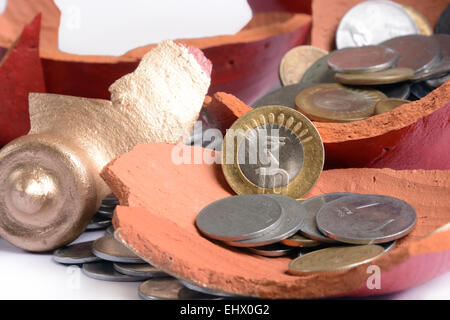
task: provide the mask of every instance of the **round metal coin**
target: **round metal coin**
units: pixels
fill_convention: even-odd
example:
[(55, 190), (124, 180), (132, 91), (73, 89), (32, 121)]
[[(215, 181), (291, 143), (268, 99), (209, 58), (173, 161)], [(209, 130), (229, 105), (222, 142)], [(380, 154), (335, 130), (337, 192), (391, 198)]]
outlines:
[(367, 73), (336, 73), (335, 76), (336, 80), (340, 83), (350, 85), (372, 85), (389, 84), (396, 83), (412, 79), (414, 75), (414, 71), (409, 68), (391, 68), (383, 71)]
[(196, 219), (196, 224), (201, 233), (210, 238), (224, 241), (225, 240), (229, 241), (247, 239), (262, 234), (267, 231), (275, 228), (281, 223), (282, 210), (280, 205), (273, 199), (264, 195), (242, 195), (238, 196), (232, 196), (213, 202), (201, 210)]
[(415, 22), (419, 30), (419, 33), (423, 35), (428, 35), (428, 36), (433, 34), (433, 30), (430, 24), (424, 16), (419, 12), (412, 7), (403, 5), (403, 7), (410, 16)]
[(327, 203), (335, 200), (345, 196), (351, 195), (351, 193), (331, 193), (327, 194), (324, 194), (313, 197), (302, 202), (301, 205), (303, 207), (305, 214), (303, 222), (300, 228), (299, 232), (309, 238), (315, 240), (325, 243), (336, 243), (336, 240), (329, 238), (325, 236), (318, 230), (316, 222), (316, 216), (321, 207)]
[(344, 16), (339, 23), (336, 34), (336, 47), (340, 49), (348, 47), (358, 47), (368, 45), (376, 45), (388, 39), (404, 35), (420, 33), (418, 27), (415, 22), (404, 8), (400, 5), (390, 1), (372, 0), (374, 1), (364, 1), (351, 8)]
[(417, 214), (413, 207), (404, 201), (390, 196), (376, 195), (356, 194), (337, 199), (324, 205), (317, 214), (316, 219), (318, 229), (327, 236), (341, 242), (357, 244), (384, 243), (398, 239), (408, 234), (414, 227), (417, 221)]
[(106, 260), (114, 262), (131, 263), (146, 263), (144, 261), (121, 243), (115, 239), (113, 235), (106, 235), (94, 241), (93, 246), (93, 253), (100, 258)]
[(372, 88), (380, 91), (384, 93), (388, 98), (392, 98), (407, 99), (410, 94), (410, 84), (407, 82), (400, 82), (402, 83), (390, 84), (373, 86)]
[(327, 63), (329, 55), (326, 55), (315, 62), (308, 68), (301, 79), (300, 83), (306, 84), (315, 83), (336, 83), (335, 77), (335, 73), (329, 68)]
[(107, 217), (97, 214), (96, 213), (86, 228), (86, 230), (94, 230), (105, 229), (111, 225), (111, 219)]
[(434, 39), (439, 46), (441, 55), (441, 59), (437, 62), (417, 73), (415, 75), (412, 80), (419, 81), (426, 80), (447, 75), (450, 71), (450, 35), (444, 34), (437, 34), (430, 37), (430, 38)]
[(410, 101), (402, 99), (390, 98), (382, 100), (381, 100), (376, 104), (375, 108), (375, 112), (376, 114), (380, 114), (391, 111), (397, 107), (410, 102)]
[(295, 108), (295, 96), (301, 91), (316, 84), (310, 84), (298, 83), (296, 84), (288, 85), (275, 90), (267, 94), (261, 98), (256, 101), (252, 106), (254, 108), (271, 105), (279, 105), (288, 107)]
[(446, 82), (450, 80), (450, 73), (446, 75), (438, 78), (429, 79), (425, 81), (425, 83), (428, 87), (432, 88), (436, 88), (440, 86)]
[(146, 281), (142, 283), (139, 287), (139, 295), (142, 299), (147, 300), (205, 300), (216, 299), (215, 296), (208, 295), (191, 290), (185, 287), (178, 279), (172, 278), (154, 278)]
[(441, 56), (439, 44), (433, 37), (423, 35), (419, 35), (409, 35), (398, 37), (383, 42), (380, 44), (389, 47), (396, 51), (400, 56), (396, 64), (397, 68), (410, 68), (416, 73), (429, 67), (440, 60)]
[(179, 280), (185, 287), (193, 291), (213, 296), (223, 297), (230, 298), (240, 297), (240, 296), (215, 290), (207, 287), (202, 287), (183, 280)]
[(322, 170), (324, 161), (324, 154), (323, 143), (317, 130), (310, 120), (294, 109), (282, 106), (263, 106), (255, 109), (245, 114), (238, 119), (227, 132), (224, 141), (222, 152), (222, 167), (226, 180), (234, 191), (239, 194), (280, 194), (299, 199), (310, 190), (317, 180)]
[(424, 82), (416, 82), (418, 83), (413, 83), (410, 88), (412, 96), (413, 96), (418, 99), (421, 99), (427, 95), (433, 90), (427, 86)]
[(89, 241), (70, 245), (59, 249), (55, 250), (53, 254), (53, 260), (59, 263), (66, 264), (80, 264), (93, 262), (102, 260), (96, 256), (92, 253), (93, 243), (95, 241)]
[(298, 201), (292, 198), (280, 195), (270, 194), (264, 195), (275, 200), (276, 200), (283, 210), (283, 215), (281, 218), (281, 223), (276, 227), (256, 237), (239, 241), (227, 241), (226, 244), (238, 247), (258, 247), (276, 243), (293, 235), (298, 231), (304, 219), (305, 213), (303, 208)]
[(157, 268), (149, 264), (139, 264), (119, 263), (114, 263), (113, 266), (115, 270), (123, 274), (134, 276), (138, 276), (150, 278), (157, 277), (167, 277), (168, 275), (164, 272)]
[(148, 277), (143, 277), (131, 276), (120, 273), (115, 270), (112, 263), (107, 261), (102, 261), (100, 262), (95, 262), (91, 263), (83, 264), (82, 269), (83, 273), (87, 276), (94, 279), (106, 281), (125, 282), (130, 282), (146, 280)]
[(289, 263), (289, 273), (296, 275), (305, 275), (318, 272), (337, 272), (349, 269), (369, 262), (383, 254), (385, 252), (383, 247), (378, 245), (365, 245), (361, 246), (347, 246), (331, 247), (311, 252), (300, 256)]
[(279, 70), (280, 80), (283, 86), (294, 84), (299, 82), (303, 76), (306, 70), (316, 61), (320, 58), (328, 54), (328, 52), (320, 48), (305, 45), (292, 48), (286, 53), (281, 60), (280, 66)]
[(367, 46), (341, 49), (333, 52), (328, 56), (327, 64), (333, 71), (338, 72), (352, 73), (380, 71), (381, 70), (387, 69), (393, 66), (397, 60), (399, 56), (393, 49), (383, 46), (378, 46), (373, 45)]
[(374, 114), (375, 105), (379, 100), (387, 98), (384, 94), (379, 91), (371, 89), (362, 90), (343, 86), (339, 84), (320, 84), (302, 91), (295, 97), (295, 102), (298, 110), (306, 115), (312, 120), (334, 122), (346, 122), (364, 119)]
[(435, 33), (438, 34), (450, 34), (450, 5), (448, 5), (441, 14), (435, 26)]
[(281, 241), (281, 243), (287, 246), (294, 247), (315, 247), (321, 245), (321, 242), (311, 239), (305, 237), (299, 234), (295, 234), (295, 235)]
[(113, 235), (115, 230), (114, 231), (114, 226), (112, 225), (106, 229), (105, 232), (106, 234)]
[(247, 248), (250, 252), (261, 256), (270, 257), (276, 257), (285, 256), (293, 253), (296, 250), (291, 246), (286, 246), (282, 244), (278, 243), (274, 243), (269, 245), (257, 247), (251, 247)]

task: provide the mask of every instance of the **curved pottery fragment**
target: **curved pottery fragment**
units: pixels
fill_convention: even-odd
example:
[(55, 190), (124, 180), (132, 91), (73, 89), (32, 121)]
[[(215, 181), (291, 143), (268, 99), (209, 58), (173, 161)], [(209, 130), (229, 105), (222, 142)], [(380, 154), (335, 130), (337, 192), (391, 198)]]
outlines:
[[(450, 80), (421, 99), (405, 104), (388, 112), (370, 117), (364, 120), (347, 123), (334, 123), (314, 122), (322, 138), (325, 149), (325, 168), (364, 167), (402, 169), (450, 169), (450, 150), (447, 146), (450, 139)], [(220, 119), (222, 114), (227, 120), (232, 113), (234, 120), (250, 109), (241, 101), (224, 93), (216, 93), (205, 105), (206, 113), (215, 113), (209, 117)], [(232, 121), (218, 122), (222, 131), (229, 129), (224, 126)]]
[[(202, 50), (207, 58), (213, 62), (213, 68), (211, 86), (209, 92), (226, 91), (231, 93), (250, 104), (265, 91), (269, 90), (278, 79), (277, 68), (283, 54), (293, 47), (306, 42), (311, 28), (311, 17), (307, 14), (283, 12), (261, 12), (255, 14), (251, 21), (239, 32), (234, 35), (228, 35), (196, 39), (185, 39), (179, 40), (188, 45), (192, 45)], [(9, 0), (5, 11), (0, 17), (0, 29), (2, 33), (0, 40), (0, 47), (9, 47), (25, 25), (38, 13), (42, 12), (43, 20), (41, 36), (41, 55), (47, 89), (49, 93), (108, 99), (109, 95), (108, 88), (115, 80), (135, 69), (140, 60), (154, 45), (150, 45), (134, 49), (119, 57), (69, 54), (58, 50), (58, 31), (61, 13), (52, 0)], [(309, 7), (305, 3), (305, 11)]]
[(404, 289), (422, 283), (443, 273), (450, 268), (450, 230), (429, 235), (450, 221), (450, 197), (450, 171), (427, 170), (412, 170), (396, 171), (389, 169), (347, 169), (324, 171), (309, 196), (335, 192), (352, 192), (390, 195), (409, 202), (418, 213), (418, 222), (414, 230), (406, 237), (398, 241), (396, 248), (371, 262), (381, 268), (381, 290), (365, 290), (368, 277), (367, 264), (338, 273), (316, 273), (306, 276), (295, 276), (287, 274), (290, 257), (270, 258), (254, 255), (235, 248), (230, 248), (213, 242), (203, 237), (195, 227), (195, 219), (199, 211), (208, 204), (232, 194), (226, 183), (219, 164), (175, 164), (173, 160), (184, 152), (188, 160), (193, 161), (196, 154), (210, 160), (218, 156), (214, 151), (198, 147), (176, 146), (169, 144), (149, 144), (137, 146), (131, 151), (117, 158), (104, 168), (101, 174), (123, 205), (117, 208), (113, 221), (116, 228), (120, 228), (118, 236), (143, 259), (172, 275), (218, 291), (240, 295), (267, 298), (311, 298), (337, 296), (382, 294)]

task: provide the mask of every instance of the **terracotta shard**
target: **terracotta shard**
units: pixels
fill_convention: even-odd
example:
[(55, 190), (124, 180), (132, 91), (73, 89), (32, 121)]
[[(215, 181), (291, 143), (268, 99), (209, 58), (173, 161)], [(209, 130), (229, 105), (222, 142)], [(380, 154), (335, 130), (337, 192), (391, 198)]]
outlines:
[[(364, 0), (344, 0), (340, 1), (330, 0), (314, 0), (312, 4), (312, 13), (314, 24), (312, 29), (311, 38), (312, 45), (329, 51), (335, 49), (335, 34), (340, 21), (347, 11), (357, 4)], [(448, 4), (448, 0), (435, 0), (431, 1), (409, 0), (396, 0), (397, 3), (408, 6), (413, 8), (425, 16), (432, 26), (437, 22), (440, 14)]]
[[(450, 149), (444, 147), (450, 139), (450, 81), (433, 91), (422, 99), (403, 105), (388, 112), (355, 122), (347, 123), (333, 123), (315, 122), (324, 143), (326, 156), (325, 167), (330, 168), (365, 167), (401, 169), (450, 169)], [(235, 118), (228, 115), (237, 116), (249, 109), (244, 103), (230, 95), (219, 93), (220, 103), (212, 101), (206, 104), (206, 110), (211, 106), (215, 118), (231, 120), (219, 122), (222, 130), (228, 129), (224, 127)]]
[(216, 92), (212, 97), (208, 97), (208, 99), (205, 99), (204, 106), (206, 112), (209, 118), (210, 118), (217, 128), (221, 130), (222, 134), (225, 134), (227, 130), (240, 116), (253, 109), (234, 96), (230, 94), (223, 92)]
[[(197, 147), (177, 146), (166, 144), (149, 144), (138, 146), (128, 153), (117, 158), (104, 169), (101, 174), (123, 205), (117, 209), (114, 219), (115, 228), (120, 228), (120, 237), (144, 259), (172, 275), (230, 293), (268, 298), (310, 298), (353, 294), (364, 295), (386, 293), (411, 287), (437, 276), (450, 268), (450, 231), (427, 236), (450, 220), (450, 197), (450, 171), (434, 171), (414, 170), (396, 171), (389, 169), (350, 169), (325, 171), (308, 196), (331, 192), (350, 192), (386, 194), (408, 201), (417, 210), (419, 217), (418, 223), (413, 232), (400, 241), (395, 249), (375, 261), (389, 281), (383, 282), (381, 290), (364, 290), (368, 276), (364, 265), (339, 274), (314, 274), (302, 277), (287, 275), (287, 269), (290, 258), (266, 258), (216, 244), (201, 236), (194, 226), (195, 217), (203, 207), (213, 201), (230, 195), (231, 191), (227, 187), (218, 164), (175, 164), (173, 156), (183, 150), (189, 155), (186, 159), (193, 160), (195, 151), (209, 160), (218, 155), (212, 151)], [(427, 264), (425, 258), (438, 264)]]
[(0, 147), (14, 139), (27, 133), (30, 128), (30, 124), (28, 106), (28, 94), (31, 92), (45, 92), (45, 85), (41, 63), (39, 56), (39, 39), (41, 16), (37, 15), (33, 21), (24, 28), (19, 38), (6, 54), (0, 64), (0, 95), (2, 103), (0, 110)]
[[(183, 43), (194, 46), (202, 50), (207, 58), (213, 62), (212, 84), (209, 92), (226, 91), (234, 94), (250, 104), (265, 91), (269, 90), (278, 79), (277, 70), (279, 61), (285, 52), (294, 46), (306, 43), (311, 27), (311, 18), (308, 14), (285, 12), (257, 12), (246, 27), (236, 34), (196, 39), (181, 39)], [(61, 13), (52, 0), (35, 0), (31, 2), (26, 0), (9, 0), (6, 10), (0, 17), (0, 29), (2, 33), (0, 40), (0, 47), (9, 47), (25, 24), (40, 11), (43, 15), (43, 25), (41, 39), (41, 55), (48, 92), (68, 95), (107, 99), (109, 98), (108, 87), (117, 79), (133, 71), (137, 66), (141, 57), (156, 45), (152, 44), (131, 50), (120, 57), (69, 54), (58, 50), (58, 32)], [(309, 11), (310, 1), (300, 5), (289, 5), (286, 9), (303, 10)], [(287, 0), (274, 6), (286, 6)]]

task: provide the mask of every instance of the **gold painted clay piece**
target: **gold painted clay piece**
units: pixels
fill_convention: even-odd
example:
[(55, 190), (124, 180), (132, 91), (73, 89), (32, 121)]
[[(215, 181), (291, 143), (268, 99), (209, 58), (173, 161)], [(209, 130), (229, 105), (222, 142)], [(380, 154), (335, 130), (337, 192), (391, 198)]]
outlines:
[(234, 191), (238, 194), (279, 194), (289, 196), (295, 199), (299, 199), (313, 187), (323, 169), (324, 157), (324, 152), (322, 140), (315, 127), (305, 116), (291, 108), (273, 105), (258, 108), (246, 113), (237, 120), (227, 132), (223, 142), (222, 159), (222, 167), (226, 180)]
[[(29, 134), (12, 141), (1, 150), (0, 155), (0, 235), (16, 246), (29, 251), (45, 251), (54, 249), (70, 243), (82, 233), (101, 204), (102, 199), (111, 192), (99, 175), (102, 168), (114, 158), (128, 151), (135, 145), (150, 142), (180, 142), (190, 133), (197, 118), (210, 82), (210, 78), (187, 48), (170, 41), (165, 41), (147, 53), (136, 70), (116, 81), (110, 88), (112, 101), (48, 94), (30, 93), (29, 104), (31, 127)], [(171, 88), (167, 83), (167, 74), (171, 75)]]
[(320, 242), (316, 240), (309, 239), (305, 237), (298, 234), (296, 234), (288, 238), (281, 241), (282, 244), (293, 247), (313, 247), (321, 245), (321, 242)]
[(376, 103), (380, 100), (388, 98), (382, 92), (372, 89), (360, 89), (347, 87), (339, 84), (321, 84), (302, 90), (295, 98), (295, 103), (298, 110), (312, 120), (326, 122), (348, 122), (361, 120), (373, 115)]
[(419, 33), (423, 35), (428, 35), (428, 36), (433, 34), (433, 30), (430, 24), (426, 18), (418, 11), (412, 7), (404, 5), (402, 5), (403, 7), (409, 15), (415, 22), (419, 30)]
[(338, 272), (346, 270), (368, 262), (380, 256), (385, 252), (383, 247), (378, 245), (365, 245), (361, 246), (353, 246), (331, 247), (315, 251), (301, 256), (290, 262), (289, 267), (289, 273), (296, 275), (304, 275), (319, 272)]
[(407, 68), (394, 68), (390, 69), (384, 70), (383, 71), (363, 73), (336, 73), (335, 76), (336, 81), (343, 84), (352, 85), (370, 85), (391, 84), (409, 80), (413, 78), (414, 74), (414, 70)]
[(279, 70), (280, 80), (283, 86), (299, 83), (307, 69), (315, 62), (320, 58), (328, 54), (328, 51), (312, 46), (305, 45), (303, 46), (298, 46), (293, 48), (286, 53), (281, 60)]
[(379, 114), (383, 113), (388, 112), (399, 106), (410, 102), (410, 101), (402, 99), (396, 98), (389, 98), (387, 99), (381, 100), (376, 104), (375, 109), (375, 114)]

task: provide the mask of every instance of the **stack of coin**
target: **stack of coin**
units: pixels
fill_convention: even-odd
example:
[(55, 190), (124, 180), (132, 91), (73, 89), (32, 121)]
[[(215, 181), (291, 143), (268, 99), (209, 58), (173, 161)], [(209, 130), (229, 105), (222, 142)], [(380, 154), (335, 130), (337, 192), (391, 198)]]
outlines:
[(86, 230), (98, 230), (105, 229), (111, 226), (111, 222), (113, 215), (114, 210), (119, 203), (118, 199), (112, 194), (110, 194), (102, 200), (100, 207), (88, 225)]
[(417, 221), (417, 215), (413, 207), (401, 200), (390, 196), (348, 193), (332, 193), (321, 195), (302, 201), (279, 195), (269, 194), (245, 195), (233, 196), (213, 202), (200, 211), (196, 219), (196, 226), (204, 236), (214, 241), (218, 240), (229, 246), (246, 248), (249, 253), (271, 257), (276, 257), (293, 254), (297, 256), (289, 265), (289, 272), (293, 274), (305, 274), (313, 272), (331, 271), (335, 272), (350, 268), (370, 261), (393, 248), (395, 240), (402, 238), (412, 231)]

